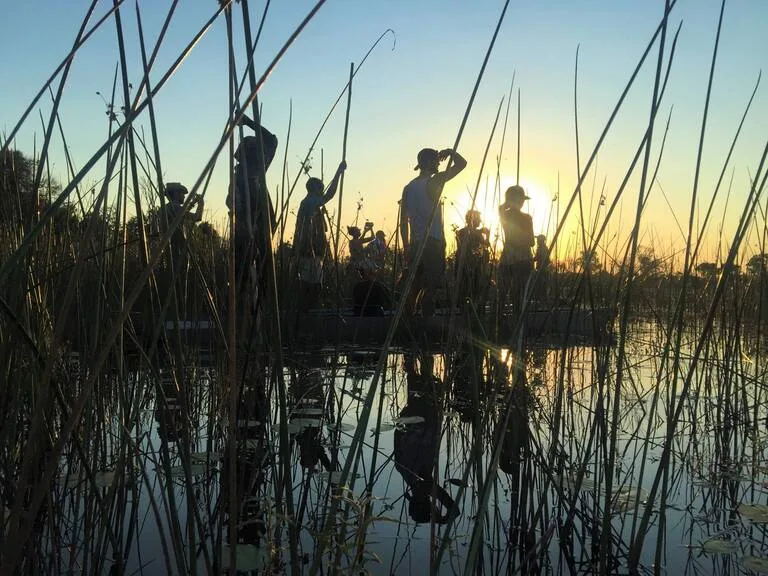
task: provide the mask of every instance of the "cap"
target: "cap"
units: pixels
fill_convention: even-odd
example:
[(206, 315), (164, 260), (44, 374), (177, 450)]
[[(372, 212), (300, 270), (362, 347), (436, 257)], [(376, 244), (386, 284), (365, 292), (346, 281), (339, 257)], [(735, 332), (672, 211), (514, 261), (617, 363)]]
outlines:
[(526, 200), (531, 198), (526, 195), (525, 191), (522, 186), (517, 185), (513, 185), (507, 189), (505, 194), (507, 198), (520, 198)]
[(439, 158), (439, 154), (437, 150), (429, 148), (425, 148), (420, 150), (417, 156), (417, 164), (413, 170), (418, 170), (438, 163)]

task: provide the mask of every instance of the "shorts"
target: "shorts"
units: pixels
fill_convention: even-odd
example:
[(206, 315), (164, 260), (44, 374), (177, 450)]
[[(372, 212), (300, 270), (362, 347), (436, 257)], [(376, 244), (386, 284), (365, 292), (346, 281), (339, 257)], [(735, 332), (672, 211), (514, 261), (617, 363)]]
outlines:
[[(422, 258), (416, 271), (416, 280), (422, 286), (429, 289), (434, 289), (439, 287), (444, 283), (445, 265), (445, 242), (432, 238), (427, 238), (423, 253)], [(409, 268), (415, 259), (422, 240), (417, 240), (411, 244), (408, 256)]]

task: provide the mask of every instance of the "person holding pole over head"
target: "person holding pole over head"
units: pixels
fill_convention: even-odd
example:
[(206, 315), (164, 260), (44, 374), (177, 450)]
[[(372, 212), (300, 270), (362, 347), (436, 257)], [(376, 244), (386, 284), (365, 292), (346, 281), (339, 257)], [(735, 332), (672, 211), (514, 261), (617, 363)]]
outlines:
[[(278, 143), (277, 137), (262, 126), (258, 125), (247, 116), (243, 115), (241, 123), (257, 131), (257, 136), (245, 136), (234, 153), (237, 164), (235, 169), (234, 186), (226, 198), (227, 207), (235, 212), (235, 231), (233, 240), (235, 244), (235, 261), (236, 283), (241, 284), (244, 271), (249, 270), (252, 264), (256, 263), (257, 271), (261, 269), (267, 250), (271, 250), (271, 243), (267, 243), (266, 238), (270, 238), (276, 227), (275, 211), (268, 190), (261, 190), (260, 174), (268, 169), (275, 155)], [(268, 236), (259, 231), (263, 212), (267, 210), (271, 229)]]
[[(419, 170), (419, 175), (406, 185), (401, 196), (400, 233), (409, 269), (415, 267), (414, 283), (410, 292), (407, 296), (407, 312), (413, 315), (420, 300), (423, 314), (424, 318), (434, 316), (435, 306), (435, 293), (443, 281), (445, 270), (445, 236), (443, 226), (443, 215), (438, 204), (445, 183), (460, 173), (466, 166), (466, 160), (452, 149), (437, 150), (425, 147), (418, 153), (416, 170)], [(442, 171), (439, 170), (440, 161), (452, 159), (452, 164)], [(425, 246), (420, 263), (415, 262), (422, 242)]]
[(298, 210), (293, 245), (298, 267), (297, 273), (300, 289), (300, 309), (305, 310), (315, 307), (319, 298), (323, 279), (323, 261), (327, 253), (328, 242), (326, 236), (327, 229), (324, 206), (335, 196), (340, 178), (347, 166), (345, 161), (342, 161), (327, 189), (319, 178), (313, 177), (309, 178), (306, 184), (307, 195), (301, 202)]

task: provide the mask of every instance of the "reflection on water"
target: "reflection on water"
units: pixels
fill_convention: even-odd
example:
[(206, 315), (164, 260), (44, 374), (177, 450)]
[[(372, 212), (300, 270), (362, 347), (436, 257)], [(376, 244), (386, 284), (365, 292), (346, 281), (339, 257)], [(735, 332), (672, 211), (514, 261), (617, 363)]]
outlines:
[[(633, 545), (641, 541), (639, 572), (742, 573), (745, 565), (757, 570), (766, 551), (763, 528), (768, 523), (765, 412), (761, 380), (735, 364), (713, 362), (702, 365), (690, 393), (681, 398), (660, 351), (640, 337), (628, 360), (626, 379), (616, 405), (614, 349), (585, 347), (535, 348), (521, 352), (465, 346), (447, 355), (405, 349), (380, 361), (377, 352), (287, 354), (281, 374), (257, 362), (241, 375), (236, 405), (228, 405), (227, 380), (214, 369), (171, 370), (132, 376), (130, 390), (115, 389), (107, 381), (90, 410), (107, 416), (104, 427), (71, 447), (37, 533), (47, 550), (56, 552), (44, 571), (53, 572), (215, 571), (236, 561), (237, 569), (310, 572), (313, 567), (329, 571), (386, 573), (482, 571), (486, 573), (627, 573)], [(680, 421), (665, 464), (663, 449), (668, 420), (675, 413)], [(138, 413), (122, 412), (128, 394), (142, 398)], [(727, 394), (713, 383), (728, 381), (739, 394)]]

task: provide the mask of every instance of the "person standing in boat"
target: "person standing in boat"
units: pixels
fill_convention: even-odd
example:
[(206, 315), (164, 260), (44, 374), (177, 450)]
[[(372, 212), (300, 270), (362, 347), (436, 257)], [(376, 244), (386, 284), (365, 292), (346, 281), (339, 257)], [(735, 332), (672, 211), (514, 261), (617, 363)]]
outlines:
[[(242, 282), (246, 271), (255, 263), (259, 274), (265, 261), (267, 251), (271, 250), (271, 238), (276, 226), (275, 212), (268, 190), (262, 190), (261, 179), (271, 164), (276, 152), (278, 142), (276, 136), (243, 114), (241, 123), (257, 131), (257, 136), (245, 136), (234, 154), (237, 164), (235, 171), (234, 186), (225, 200), (231, 214), (234, 210), (235, 224), (234, 240), (235, 248), (235, 272), (238, 286)], [(262, 222), (265, 212), (271, 226), (268, 232), (262, 230)]]
[(300, 308), (305, 311), (316, 306), (321, 292), (323, 276), (323, 263), (327, 253), (328, 242), (326, 236), (327, 229), (324, 206), (335, 196), (339, 181), (346, 168), (346, 162), (342, 161), (327, 189), (319, 178), (313, 177), (308, 179), (306, 186), (307, 194), (300, 204), (297, 216), (294, 238), (294, 253), (296, 257), (298, 272)]
[[(162, 234), (166, 233), (175, 219), (183, 210), (184, 199), (188, 192), (187, 188), (178, 182), (166, 183), (164, 193), (167, 201), (157, 214), (157, 230)], [(174, 263), (179, 262), (183, 255), (189, 224), (201, 222), (204, 205), (204, 199), (199, 195), (194, 195), (193, 203), (196, 207), (195, 211), (186, 214), (179, 225), (173, 232), (170, 239), (170, 253)]]
[(373, 222), (366, 222), (362, 234), (358, 226), (347, 226), (347, 232), (350, 237), (348, 242), (349, 256), (349, 260), (348, 271), (352, 274), (357, 274), (366, 259), (366, 255), (365, 246), (374, 240), (373, 227)]
[(375, 234), (374, 239), (366, 248), (369, 258), (375, 265), (378, 270), (382, 270), (385, 267), (386, 257), (388, 250), (386, 236), (383, 230), (378, 230)]
[[(187, 252), (187, 239), (189, 235), (191, 225), (201, 221), (204, 207), (204, 199), (199, 195), (195, 195), (191, 205), (196, 206), (195, 211), (186, 213), (179, 224), (171, 233), (169, 246), (162, 271), (158, 276), (162, 290), (163, 306), (170, 306), (170, 300), (166, 297), (172, 288), (176, 294), (183, 294), (182, 286), (186, 286), (185, 279), (189, 260)], [(162, 235), (166, 234), (179, 214), (184, 211), (184, 201), (188, 191), (185, 186), (177, 182), (166, 183), (164, 191), (167, 201), (158, 212), (156, 216), (156, 229)], [(178, 305), (183, 310), (185, 302), (179, 300)]]
[[(438, 204), (445, 183), (460, 173), (466, 166), (466, 160), (452, 149), (437, 150), (426, 147), (418, 153), (416, 170), (419, 170), (419, 175), (406, 185), (402, 193), (400, 215), (400, 232), (408, 268), (416, 267), (414, 282), (411, 292), (408, 296), (407, 312), (414, 315), (420, 299), (423, 317), (434, 316), (435, 306), (435, 293), (443, 282), (445, 270), (445, 240), (442, 212)], [(440, 161), (451, 159), (452, 163), (444, 171), (439, 170)], [(415, 260), (421, 244), (425, 244), (423, 254), (417, 267)]]
[(522, 212), (523, 203), (529, 198), (522, 187), (518, 185), (513, 185), (506, 190), (505, 201), (499, 208), (499, 218), (504, 234), (504, 243), (498, 271), (500, 293), (499, 298), (499, 309), (503, 310), (505, 303), (509, 303), (514, 314), (518, 315), (521, 310), (526, 284), (533, 269), (533, 262), (530, 248), (534, 245), (534, 236), (531, 215)]
[(459, 302), (461, 307), (468, 300), (474, 305), (477, 310), (482, 310), (484, 305), (483, 288), (486, 269), (488, 260), (489, 234), (488, 228), (479, 228), (482, 222), (480, 212), (476, 210), (469, 210), (465, 216), (466, 226), (456, 231), (457, 248), (455, 257), (456, 277)]

